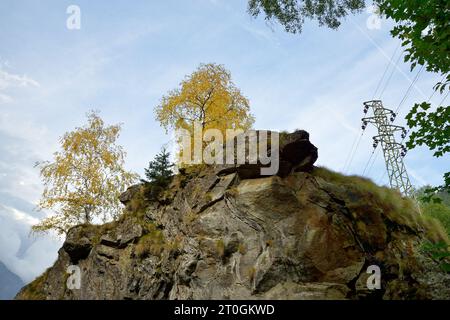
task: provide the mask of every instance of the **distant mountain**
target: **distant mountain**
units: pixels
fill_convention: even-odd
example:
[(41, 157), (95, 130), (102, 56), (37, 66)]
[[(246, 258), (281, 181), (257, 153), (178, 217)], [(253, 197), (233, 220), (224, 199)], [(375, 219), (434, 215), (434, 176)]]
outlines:
[(13, 299), (18, 292), (24, 285), (23, 281), (15, 274), (10, 271), (1, 261), (0, 263), (0, 300), (6, 300)]

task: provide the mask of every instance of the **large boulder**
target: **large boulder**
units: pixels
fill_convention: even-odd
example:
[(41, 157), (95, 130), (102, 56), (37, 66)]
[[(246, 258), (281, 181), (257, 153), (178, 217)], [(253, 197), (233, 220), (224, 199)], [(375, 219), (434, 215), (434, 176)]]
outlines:
[(120, 201), (123, 205), (127, 205), (136, 194), (140, 191), (141, 185), (134, 185), (130, 187), (118, 197)]
[[(316, 161), (318, 157), (318, 153), (317, 149), (309, 140), (309, 134), (303, 130), (297, 130), (292, 133), (279, 133), (279, 154), (275, 156), (279, 162), (279, 168), (276, 174), (281, 177), (285, 177), (292, 172), (307, 172), (313, 170), (313, 165)], [(236, 172), (241, 179), (247, 179), (258, 178), (262, 176), (261, 172), (261, 168), (271, 166), (269, 165), (264, 165), (258, 160), (255, 164), (251, 163), (248, 157), (249, 151), (249, 137), (247, 132), (244, 139), (235, 138), (234, 141), (235, 148), (234, 153), (234, 163), (228, 163), (216, 166), (217, 175), (221, 175)], [(236, 159), (238, 144), (243, 142), (245, 143), (246, 161), (244, 164), (240, 164)], [(268, 143), (266, 154), (271, 156), (271, 140), (272, 132), (269, 131), (267, 137)], [(258, 137), (261, 131), (256, 131)]]
[(79, 260), (84, 259), (88, 256), (93, 246), (93, 241), (96, 235), (95, 231), (95, 227), (88, 225), (81, 225), (72, 228), (68, 231), (66, 239), (63, 245), (63, 248), (70, 258), (73, 264), (77, 264)]

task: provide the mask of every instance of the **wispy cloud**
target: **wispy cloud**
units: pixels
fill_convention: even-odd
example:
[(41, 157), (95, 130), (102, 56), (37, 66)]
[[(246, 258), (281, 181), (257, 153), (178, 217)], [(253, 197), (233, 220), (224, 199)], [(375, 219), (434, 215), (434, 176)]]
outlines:
[(9, 64), (5, 63), (0, 63), (0, 104), (8, 104), (13, 102), (14, 98), (8, 92), (9, 89), (15, 88), (38, 87), (40, 86), (38, 82), (26, 75), (22, 75), (11, 73), (3, 69)]
[(14, 74), (8, 72), (4, 70), (0, 70), (0, 90), (4, 90), (10, 87), (25, 87), (30, 86), (39, 87), (39, 83), (26, 75), (22, 75)]

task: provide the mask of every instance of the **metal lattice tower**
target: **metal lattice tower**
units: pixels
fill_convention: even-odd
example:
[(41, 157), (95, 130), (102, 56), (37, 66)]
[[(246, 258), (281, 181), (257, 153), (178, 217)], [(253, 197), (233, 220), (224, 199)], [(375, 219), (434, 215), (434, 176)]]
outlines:
[(370, 108), (374, 116), (371, 116), (362, 118), (362, 128), (364, 131), (368, 123), (372, 123), (378, 130), (378, 135), (373, 137), (373, 147), (376, 148), (381, 141), (382, 150), (383, 150), (386, 166), (391, 188), (399, 190), (404, 195), (411, 196), (413, 191), (405, 166), (403, 162), (403, 158), (406, 154), (406, 147), (401, 144), (396, 142), (394, 133), (401, 132), (401, 136), (403, 140), (406, 136), (406, 131), (403, 127), (394, 125), (391, 123), (395, 120), (396, 114), (391, 110), (383, 107), (381, 100), (373, 100), (371, 101), (364, 102), (364, 113), (367, 114)]

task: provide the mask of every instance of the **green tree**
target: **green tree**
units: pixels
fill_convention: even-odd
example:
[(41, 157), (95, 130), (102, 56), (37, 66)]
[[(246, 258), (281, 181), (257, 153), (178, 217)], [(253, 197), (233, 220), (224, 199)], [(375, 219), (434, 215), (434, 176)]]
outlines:
[[(450, 82), (450, 4), (449, 0), (376, 0), (372, 2), (379, 7), (380, 14), (395, 21), (396, 25), (391, 31), (392, 35), (400, 39), (406, 52), (405, 62), (410, 62), (412, 70), (418, 65), (425, 66), (427, 71), (438, 73), (443, 79), (432, 88), (441, 94), (445, 94), (442, 103), (449, 92)], [(340, 20), (348, 14), (357, 12), (364, 8), (365, 4), (363, 0), (248, 0), (248, 10), (251, 15), (258, 16), (262, 9), (268, 20), (274, 19), (281, 23), (287, 31), (292, 33), (301, 32), (302, 26), (306, 18), (318, 20), (320, 25), (325, 25), (334, 29), (340, 25)], [(450, 106), (439, 105), (436, 110), (432, 110), (430, 102), (426, 101), (414, 105), (406, 117), (407, 123), (411, 130), (410, 137), (406, 144), (409, 149), (424, 145), (434, 152), (434, 157), (440, 157), (450, 151)], [(450, 171), (444, 174), (444, 184), (427, 190), (429, 200), (436, 192), (444, 191), (450, 194)]]
[[(431, 202), (430, 195), (426, 192), (432, 187), (428, 186), (425, 186), (420, 188), (415, 192), (420, 204), (422, 215), (435, 219), (439, 221), (446, 231), (450, 238), (450, 194), (446, 192), (436, 192)], [(450, 265), (448, 260), (446, 261), (450, 255), (450, 247), (448, 243), (442, 242), (437, 243), (425, 242), (422, 247), (424, 251), (430, 254), (433, 259), (439, 262), (442, 269), (447, 272), (450, 272)]]
[(249, 0), (248, 5), (248, 11), (252, 16), (257, 17), (263, 10), (266, 20), (276, 20), (283, 25), (287, 32), (296, 33), (301, 33), (305, 19), (317, 20), (320, 26), (324, 25), (330, 28), (334, 29), (338, 28), (340, 24), (340, 20), (350, 13), (356, 13), (361, 11), (365, 6), (365, 0)]
[(173, 170), (174, 164), (170, 162), (170, 153), (167, 152), (165, 148), (163, 148), (160, 153), (156, 155), (154, 160), (149, 162), (149, 166), (145, 170), (145, 175), (148, 180), (143, 180), (153, 186), (164, 188), (170, 183), (173, 175)]
[(420, 188), (415, 191), (415, 196), (419, 201), (421, 208), (423, 214), (439, 220), (446, 230), (450, 237), (450, 194), (446, 192), (436, 192), (430, 200), (430, 195), (426, 192), (432, 187), (428, 185)]
[[(424, 1), (414, 0), (377, 0), (381, 13), (394, 20), (397, 24), (391, 32), (394, 37), (399, 37), (406, 52), (405, 61), (410, 61), (412, 70), (418, 65), (424, 65), (428, 71), (440, 74), (443, 80), (437, 83), (433, 89), (441, 94), (445, 94), (444, 101), (450, 85), (450, 2), (445, 0), (428, 0)], [(416, 103), (411, 109), (406, 117), (407, 123), (411, 130), (410, 137), (406, 144), (409, 149), (424, 145), (433, 151), (434, 157), (440, 157), (450, 151), (450, 106), (439, 105), (434, 111), (430, 103), (426, 102)], [(450, 172), (445, 172), (444, 177), (444, 185), (428, 189), (424, 192), (429, 196), (424, 199), (429, 201), (436, 192), (444, 191), (450, 194)]]

